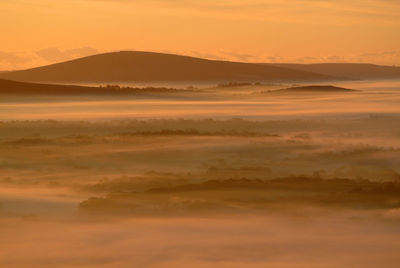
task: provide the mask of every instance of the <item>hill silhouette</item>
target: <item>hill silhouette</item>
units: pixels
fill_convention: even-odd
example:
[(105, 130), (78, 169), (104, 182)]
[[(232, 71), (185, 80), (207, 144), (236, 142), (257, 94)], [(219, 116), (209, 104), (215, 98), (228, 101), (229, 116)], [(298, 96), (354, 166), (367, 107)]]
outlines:
[(88, 95), (95, 94), (99, 95), (104, 94), (109, 95), (124, 94), (147, 93), (171, 93), (186, 92), (193, 91), (186, 89), (184, 90), (171, 88), (161, 87), (156, 88), (152, 87), (139, 88), (131, 87), (123, 87), (112, 85), (96, 87), (83, 86), (71, 85), (65, 85), (49, 84), (37, 83), (23, 82), (0, 79), (0, 94), (9, 95), (16, 95), (20, 94), (27, 95), (34, 95), (38, 94), (45, 95), (81, 95), (83, 94)]
[(356, 90), (339, 87), (328, 85), (312, 85), (308, 86), (299, 86), (281, 89), (272, 91), (268, 91), (268, 93), (330, 93), (351, 92), (355, 92)]
[[(197, 91), (194, 89), (179, 89), (164, 87), (146, 87), (142, 88), (132, 87), (121, 87), (117, 85), (97, 86), (87, 86), (69, 85), (51, 84), (24, 82), (0, 79), (0, 94), (16, 95), (21, 94), (33, 95), (37, 94), (50, 95), (60, 95), (101, 94), (123, 94), (146, 93), (169, 93), (190, 92)], [(316, 93), (343, 92), (353, 92), (358, 90), (350, 89), (328, 85), (308, 85), (306, 86), (298, 86), (274, 90), (263, 91), (262, 93), (302, 93), (312, 92)]]
[(388, 66), (377, 65), (373, 64), (351, 63), (331, 63), (309, 64), (283, 64), (267, 64), (267, 65), (287, 68), (309, 72), (313, 72), (330, 76), (354, 79), (368, 80), (371, 79), (400, 79), (400, 67)]
[(64, 62), (25, 70), (15, 71), (0, 74), (0, 78), (19, 81), (40, 82), (98, 82), (171, 81), (183, 81), (238, 80), (244, 81), (248, 80), (279, 81), (318, 81), (335, 80), (335, 77), (323, 74), (312, 73), (308, 71), (296, 70), (277, 66), (247, 63), (209, 60), (191, 57), (167, 54), (149, 52), (127, 51), (115, 52), (95, 55)]
[(21, 82), (8, 80), (0, 79), (0, 94), (43, 94), (66, 93), (73, 93), (89, 91), (92, 88), (88, 87), (75, 86), (65, 85), (40, 84), (33, 83)]

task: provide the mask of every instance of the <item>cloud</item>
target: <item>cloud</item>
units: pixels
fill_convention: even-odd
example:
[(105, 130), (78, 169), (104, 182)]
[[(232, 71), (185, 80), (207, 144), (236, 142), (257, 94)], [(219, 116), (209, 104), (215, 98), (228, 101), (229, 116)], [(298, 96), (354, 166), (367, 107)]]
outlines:
[(302, 63), (306, 64), (311, 63), (369, 63), (385, 65), (392, 65), (400, 62), (400, 51), (395, 50), (385, 51), (380, 51), (340, 55), (334, 54), (298, 55), (263, 53), (256, 54), (252, 53), (240, 53), (236, 51), (226, 50), (218, 50), (210, 53), (195, 51), (180, 52), (174, 51), (175, 52), (168, 51), (168, 53), (183, 54), (191, 56), (216, 60), (224, 60), (244, 62), (273, 63)]
[(390, 51), (385, 51), (375, 52), (363, 53), (357, 56), (363, 62), (371, 62), (379, 64), (383, 64), (393, 62), (400, 63), (400, 51), (397, 51), (394, 50)]
[(36, 51), (36, 55), (43, 59), (48, 61), (51, 62), (55, 62), (69, 60), (75, 58), (83, 57), (95, 54), (99, 53), (98, 52), (98, 50), (94, 49), (95, 48), (84, 46), (86, 47), (77, 48), (73, 49), (61, 50), (60, 49), (56, 47), (52, 47), (43, 49)]
[(10, 68), (13, 66), (20, 66), (24, 64), (29, 63), (33, 60), (32, 59), (24, 53), (16, 52), (6, 52), (0, 51), (0, 66), (2, 66), (6, 68)]
[(35, 67), (49, 64), (73, 59), (87, 56), (99, 53), (97, 49), (87, 46), (69, 49), (61, 49), (57, 47), (51, 47), (42, 49), (35, 51), (0, 51), (0, 70), (10, 70), (23, 69)]

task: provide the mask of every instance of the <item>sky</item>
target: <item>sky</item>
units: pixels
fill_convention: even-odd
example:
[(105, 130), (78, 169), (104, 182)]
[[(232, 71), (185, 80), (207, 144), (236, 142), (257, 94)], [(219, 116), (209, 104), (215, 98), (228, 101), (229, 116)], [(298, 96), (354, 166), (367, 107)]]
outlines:
[(218, 0), (43, 0), (0, 0), (0, 70), (10, 70), (34, 67), (99, 53), (123, 50), (134, 50), (163, 52), (208, 58), (250, 62), (288, 62), (305, 63), (328, 62), (364, 62), (389, 65), (400, 65), (400, 0)]

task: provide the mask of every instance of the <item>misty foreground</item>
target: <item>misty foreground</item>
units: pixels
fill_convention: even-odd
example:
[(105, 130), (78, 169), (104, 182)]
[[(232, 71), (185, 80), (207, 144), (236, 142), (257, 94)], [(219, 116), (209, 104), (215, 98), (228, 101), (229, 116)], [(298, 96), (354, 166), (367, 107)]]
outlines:
[(229, 84), (199, 91), (147, 92), (126, 97), (85, 96), (3, 96), (0, 110), (0, 266), (9, 267), (305, 267), (397, 267), (400, 260), (400, 127), (399, 92), (390, 83), (385, 90), (367, 86), (304, 86)]
[(387, 267), (395, 267), (400, 260), (397, 253), (400, 248), (400, 153), (398, 116), (380, 116), (355, 119), (315, 119), (268, 121), (251, 121), (239, 119), (221, 120), (206, 119), (202, 120), (165, 119), (153, 120), (119, 120), (94, 122), (76, 121), (10, 121), (1, 123), (1, 174), (0, 225), (2, 229), (0, 263), (6, 267), (177, 267), (377, 267), (383, 264)]

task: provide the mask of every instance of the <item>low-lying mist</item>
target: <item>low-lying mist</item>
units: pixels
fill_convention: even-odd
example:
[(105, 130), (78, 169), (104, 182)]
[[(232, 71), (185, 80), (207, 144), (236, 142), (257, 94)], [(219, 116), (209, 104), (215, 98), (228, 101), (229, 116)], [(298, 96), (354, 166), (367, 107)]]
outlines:
[(154, 96), (129, 99), (109, 99), (65, 97), (7, 99), (0, 107), (0, 267), (215, 267), (330, 268), (353, 267), (357, 268), (398, 267), (400, 245), (400, 118), (398, 96), (392, 92), (353, 92), (346, 95), (279, 96), (263, 93), (265, 86), (237, 87), (220, 87), (222, 93), (208, 90), (195, 96)]
[(400, 260), (398, 253), (400, 247), (399, 238), (398, 211), (389, 211), (386, 216), (387, 222), (377, 221), (374, 214), (354, 211), (343, 213), (320, 214), (316, 211), (311, 217), (293, 216), (255, 216), (241, 215), (209, 218), (203, 217), (181, 218), (142, 218), (94, 221), (58, 221), (42, 219), (0, 219), (2, 231), (1, 242), (0, 265), (6, 267), (170, 267), (272, 267), (276, 268), (321, 267), (350, 267), (369, 268), (382, 267), (395, 268)]

